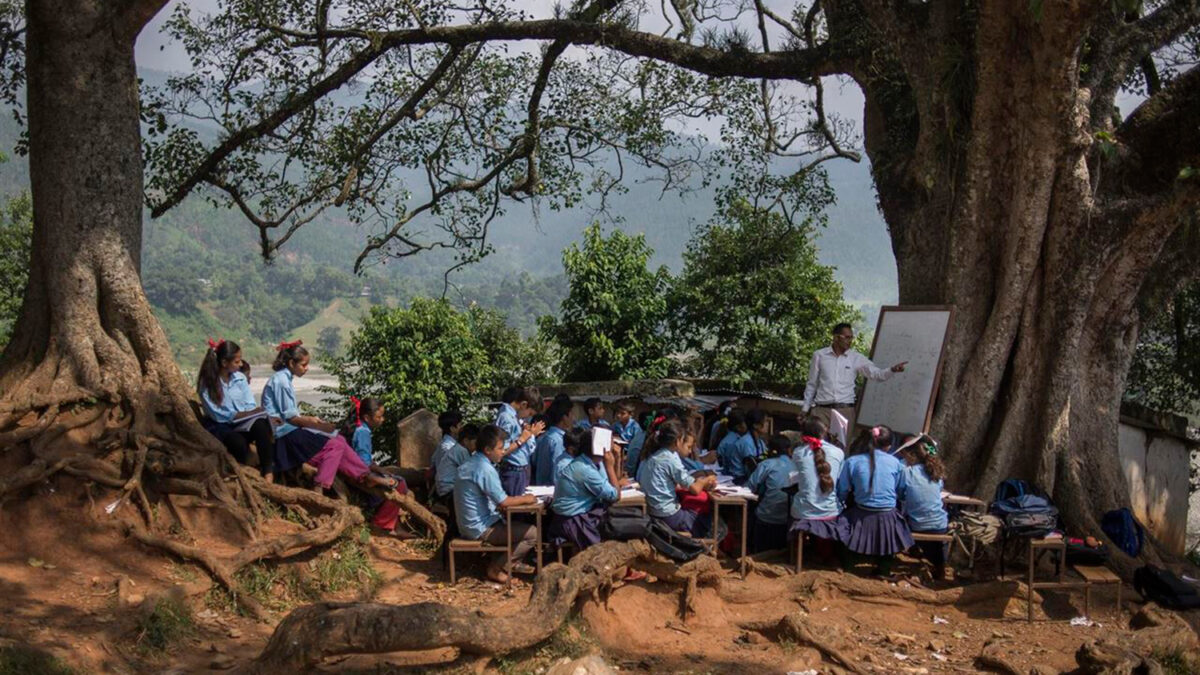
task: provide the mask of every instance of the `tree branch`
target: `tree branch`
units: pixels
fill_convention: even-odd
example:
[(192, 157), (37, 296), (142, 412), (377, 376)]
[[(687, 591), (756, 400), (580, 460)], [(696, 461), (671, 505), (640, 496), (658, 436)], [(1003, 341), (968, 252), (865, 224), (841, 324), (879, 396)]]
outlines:
[(1121, 125), (1114, 134), (1123, 153), (1110, 171), (1109, 188), (1119, 188), (1121, 194), (1155, 194), (1174, 187), (1177, 182), (1190, 184), (1192, 191), (1200, 191), (1200, 177), (1183, 178), (1180, 173), (1186, 169), (1200, 172), (1200, 66), (1196, 66), (1179, 76), (1157, 94), (1144, 101)]

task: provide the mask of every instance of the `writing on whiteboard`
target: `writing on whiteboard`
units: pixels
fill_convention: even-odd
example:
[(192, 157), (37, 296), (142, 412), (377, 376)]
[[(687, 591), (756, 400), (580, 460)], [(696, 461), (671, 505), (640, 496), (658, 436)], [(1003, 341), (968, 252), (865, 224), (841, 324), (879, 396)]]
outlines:
[(862, 396), (856, 423), (866, 426), (885, 425), (900, 433), (913, 434), (926, 432), (940, 373), (940, 362), (953, 311), (948, 307), (909, 309), (898, 307), (883, 307), (879, 317), (871, 359), (878, 367), (889, 367), (896, 363), (907, 361), (906, 371), (894, 374), (888, 381), (868, 381)]

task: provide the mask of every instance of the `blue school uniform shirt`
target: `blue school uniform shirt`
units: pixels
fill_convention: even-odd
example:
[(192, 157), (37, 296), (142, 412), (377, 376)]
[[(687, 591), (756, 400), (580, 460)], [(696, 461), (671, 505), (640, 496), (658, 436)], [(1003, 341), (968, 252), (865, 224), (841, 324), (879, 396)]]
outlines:
[(704, 470), (704, 465), (697, 460), (691, 457), (681, 457), (681, 461), (687, 471), (692, 472)]
[(444, 435), (439, 447), (435, 464), (435, 491), (440, 496), (445, 496), (453, 491), (459, 468), (470, 457), (471, 453), (455, 439), (449, 435)]
[(604, 419), (599, 420), (597, 424), (593, 425), (586, 417), (575, 423), (574, 427), (578, 429), (589, 430), (593, 428), (593, 426), (598, 426), (604, 428), (611, 428), (611, 425)]
[(351, 444), (355, 452), (365, 465), (369, 467), (374, 463), (373, 456), (373, 449), (372, 432), (368, 425), (364, 424), (359, 424), (352, 435)]
[(557, 426), (552, 426), (537, 440), (534, 458), (534, 474), (532, 484), (546, 486), (555, 484), (555, 477), (560, 467), (571, 460), (565, 449), (564, 438), (566, 431)]
[(631, 417), (626, 424), (614, 423), (612, 428), (619, 438), (627, 443), (631, 443), (635, 436), (640, 433), (642, 429), (635, 419)]
[(454, 499), (456, 518), (460, 532), (468, 539), (480, 539), (486, 531), (501, 519), (497, 506), (508, 496), (503, 490), (497, 470), (483, 453), (477, 452), (471, 454), (458, 469), (454, 486)]
[(555, 513), (565, 517), (575, 516), (589, 511), (601, 502), (614, 502), (617, 498), (617, 491), (588, 455), (584, 454), (573, 458), (568, 456), (568, 461), (561, 464), (556, 474), (554, 482), (555, 492), (551, 507)]
[(738, 437), (736, 441), (728, 446), (722, 445), (726, 447), (726, 454), (724, 458), (724, 470), (736, 479), (744, 479), (748, 473), (745, 466), (745, 460), (758, 457), (765, 452), (765, 442), (761, 439), (756, 439), (748, 433)]
[(777, 456), (761, 462), (747, 480), (746, 486), (760, 497), (755, 513), (758, 520), (770, 524), (780, 525), (787, 524), (789, 513), (789, 497), (784, 491), (791, 483), (791, 475), (795, 467), (788, 456)]
[(242, 372), (233, 372), (228, 381), (219, 380), (223, 401), (218, 405), (210, 398), (207, 388), (201, 391), (200, 396), (207, 414), (213, 421), (221, 423), (230, 423), (238, 413), (254, 410), (257, 406), (247, 380)]
[(847, 458), (837, 481), (838, 498), (845, 504), (849, 494), (853, 493), (856, 506), (879, 510), (897, 507), (899, 494), (904, 490), (904, 476), (902, 463), (890, 455), (879, 450), (873, 450), (876, 468), (874, 478), (873, 489), (869, 488), (870, 478), (869, 456), (864, 453)]
[(912, 531), (945, 531), (948, 526), (948, 517), (944, 507), (941, 494), (944, 486), (943, 480), (934, 481), (929, 478), (923, 465), (904, 466), (902, 473), (903, 477), (903, 488), (901, 494), (901, 507)]
[(637, 475), (641, 490), (644, 494), (649, 515), (660, 518), (673, 516), (680, 508), (676, 495), (676, 485), (687, 488), (696, 480), (684, 467), (680, 457), (676, 452), (668, 448), (662, 448), (641, 463)]
[(274, 373), (268, 380), (262, 392), (262, 404), (268, 415), (281, 420), (283, 424), (275, 428), (274, 433), (276, 440), (283, 437), (299, 428), (286, 421), (300, 414), (293, 384), (294, 375), (289, 369), (285, 368)]
[[(507, 433), (506, 444), (510, 444), (517, 440), (524, 427), (512, 405), (506, 403), (502, 403), (496, 417), (495, 424)], [(530, 437), (527, 441), (507, 455), (501, 460), (501, 464), (519, 468), (529, 466), (537, 443), (537, 437)]]
[(730, 429), (716, 449), (719, 462), (722, 468), (726, 473), (730, 473), (730, 458), (743, 435), (731, 430)]
[(626, 475), (635, 475), (637, 474), (641, 451), (646, 441), (646, 435), (645, 431), (639, 429), (637, 433), (626, 447), (625, 470)]
[(826, 493), (821, 491), (818, 474), (814, 463), (812, 449), (805, 443), (797, 447), (792, 454), (793, 468), (798, 474), (798, 490), (792, 501), (791, 515), (793, 519), (822, 519), (834, 517), (840, 514), (841, 508), (836, 487), (843, 468), (845, 457), (843, 450), (827, 442), (823, 442), (822, 446), (826, 460), (830, 466), (830, 475), (835, 485)]
[(708, 438), (708, 449), (711, 451), (715, 451), (718, 444), (714, 443), (716, 436), (722, 421), (721, 419), (717, 419), (711, 426)]

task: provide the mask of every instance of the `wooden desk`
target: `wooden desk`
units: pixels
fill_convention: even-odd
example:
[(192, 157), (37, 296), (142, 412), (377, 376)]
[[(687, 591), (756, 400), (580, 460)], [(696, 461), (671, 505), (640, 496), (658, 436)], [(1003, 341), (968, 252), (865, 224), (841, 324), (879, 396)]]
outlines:
[[(1035, 589), (1058, 589), (1081, 588), (1087, 589), (1088, 585), (1087, 581), (1078, 582), (1066, 581), (1064, 577), (1066, 569), (1065, 550), (1066, 539), (1062, 537), (1053, 539), (1037, 538), (1027, 538), (1028, 548), (1028, 564), (1026, 577), (1027, 589), (1027, 621), (1032, 622), (1033, 618), (1032, 596)], [(1035, 565), (1040, 553), (1046, 551), (1057, 552), (1058, 556), (1056, 567), (1056, 581), (1035, 582)], [(1000, 558), (1003, 566), (1003, 551)], [(1003, 568), (1001, 576), (1003, 579)]]
[(721, 506), (740, 506), (742, 510), (739, 565), (740, 573), (744, 580), (746, 573), (747, 540), (748, 522), (748, 513), (751, 503), (750, 499), (743, 497), (720, 495), (713, 491), (710, 495), (713, 503), (713, 534), (714, 548), (719, 546), (720, 542), (717, 538), (719, 531), (719, 511)]
[(621, 506), (636, 507), (641, 509), (644, 515), (647, 513), (647, 507), (644, 494), (640, 495), (632, 496), (620, 496), (618, 500), (613, 504), (616, 506)]
[(510, 507), (505, 510), (507, 527), (509, 559), (506, 565), (506, 570), (511, 580), (512, 574), (512, 567), (511, 552), (513, 548), (512, 538), (513, 534), (512, 523), (514, 514), (531, 513), (535, 515), (536, 545), (536, 572), (540, 574), (543, 562), (542, 525), (542, 517), (545, 512), (545, 504), (538, 502), (532, 504)]

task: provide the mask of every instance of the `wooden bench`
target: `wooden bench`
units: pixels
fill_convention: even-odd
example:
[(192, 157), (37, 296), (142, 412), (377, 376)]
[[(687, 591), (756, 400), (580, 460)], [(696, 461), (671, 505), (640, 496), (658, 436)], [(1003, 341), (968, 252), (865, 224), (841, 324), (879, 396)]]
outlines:
[[(480, 540), (462, 539), (452, 539), (448, 546), (450, 580), (452, 585), (456, 583), (456, 573), (455, 554), (460, 553), (506, 553), (511, 558), (510, 546), (502, 546), (490, 544)], [(511, 569), (509, 575), (511, 579)]]
[(1106, 567), (1100, 566), (1094, 566), (1074, 565), (1072, 568), (1074, 572), (1083, 578), (1087, 584), (1085, 588), (1085, 616), (1090, 616), (1090, 598), (1092, 586), (1110, 584), (1117, 586), (1115, 615), (1120, 617), (1121, 603), (1122, 581), (1120, 577)]
[(952, 543), (954, 540), (954, 536), (950, 534), (942, 534), (930, 533), (912, 532), (911, 535), (915, 542), (935, 542)]

